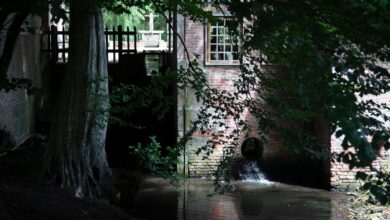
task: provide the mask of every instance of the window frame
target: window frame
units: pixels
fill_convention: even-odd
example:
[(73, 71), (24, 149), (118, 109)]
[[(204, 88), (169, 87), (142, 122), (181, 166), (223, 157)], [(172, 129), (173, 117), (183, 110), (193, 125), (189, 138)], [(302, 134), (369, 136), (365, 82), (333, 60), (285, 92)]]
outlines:
[[(240, 61), (238, 57), (239, 52), (240, 48), (240, 42), (239, 38), (238, 41), (235, 46), (234, 42), (233, 44), (232, 42), (231, 47), (232, 54), (236, 45), (237, 49), (237, 59), (235, 60), (211, 60), (210, 57), (212, 52), (211, 51), (211, 44), (215, 43), (211, 43), (211, 28), (212, 24), (207, 22), (204, 26), (204, 65), (207, 66), (238, 66), (240, 65)], [(223, 16), (214, 16), (216, 17), (223, 21), (223, 27), (226, 27), (226, 21), (229, 20), (229, 17)], [(228, 43), (223, 42), (224, 51), (223, 49), (224, 57), (226, 53), (225, 48), (227, 44)], [(241, 31), (241, 25), (237, 28)], [(218, 41), (216, 44), (215, 42), (216, 48), (218, 45)], [(218, 48), (217, 50), (216, 49), (218, 55)], [(218, 33), (218, 29), (217, 27), (217, 31)], [(225, 32), (224, 35), (225, 37)]]

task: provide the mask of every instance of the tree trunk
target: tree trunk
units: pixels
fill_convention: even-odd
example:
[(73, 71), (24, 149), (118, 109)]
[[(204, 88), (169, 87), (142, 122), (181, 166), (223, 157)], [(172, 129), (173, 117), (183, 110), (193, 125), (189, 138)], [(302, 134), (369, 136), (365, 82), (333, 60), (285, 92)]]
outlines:
[(60, 181), (62, 187), (69, 187), (75, 190), (76, 196), (105, 196), (111, 188), (112, 175), (107, 162), (105, 144), (109, 103), (108, 90), (108, 81), (107, 58), (102, 15), (100, 9), (93, 0), (84, 0), (82, 1), (71, 1), (70, 10), (70, 49), (69, 58), (59, 95), (50, 135), (49, 145), (45, 160), (48, 173)]

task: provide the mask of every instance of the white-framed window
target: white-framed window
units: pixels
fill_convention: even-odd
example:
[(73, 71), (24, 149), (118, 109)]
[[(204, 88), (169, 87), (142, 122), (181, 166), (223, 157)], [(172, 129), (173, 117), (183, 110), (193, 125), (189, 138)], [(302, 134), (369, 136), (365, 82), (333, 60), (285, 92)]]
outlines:
[(228, 24), (229, 20), (227, 19), (220, 19), (219, 21), (212, 23), (207, 24), (205, 36), (206, 40), (205, 57), (206, 65), (239, 65), (238, 52), (238, 38), (233, 36), (233, 35), (229, 30)]

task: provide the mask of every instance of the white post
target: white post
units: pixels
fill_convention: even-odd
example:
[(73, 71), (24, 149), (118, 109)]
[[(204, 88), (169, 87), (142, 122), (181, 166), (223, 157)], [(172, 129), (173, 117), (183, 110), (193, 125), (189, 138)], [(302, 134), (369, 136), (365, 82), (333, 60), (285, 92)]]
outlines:
[(152, 32), (154, 29), (154, 17), (153, 13), (150, 13), (149, 16), (149, 30)]

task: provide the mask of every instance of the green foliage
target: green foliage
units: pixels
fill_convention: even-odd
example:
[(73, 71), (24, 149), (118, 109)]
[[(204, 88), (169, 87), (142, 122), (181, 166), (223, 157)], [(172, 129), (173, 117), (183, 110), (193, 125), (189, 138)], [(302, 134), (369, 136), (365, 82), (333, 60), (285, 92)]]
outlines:
[[(110, 112), (110, 124), (118, 124), (123, 127), (131, 127), (135, 126), (132, 122), (125, 119), (137, 112), (147, 109), (151, 109), (152, 116), (157, 120), (162, 120), (174, 105), (176, 97), (166, 96), (176, 78), (176, 74), (168, 69), (165, 73), (150, 77), (151, 79), (149, 84), (142, 86), (138, 86), (122, 83), (116, 86), (114, 86), (110, 94), (110, 101), (111, 105)], [(137, 170), (141, 172), (158, 176), (169, 179), (172, 183), (176, 183), (180, 180), (180, 176), (177, 172), (177, 161), (180, 155), (180, 148), (177, 147), (161, 146), (155, 137), (150, 137), (150, 143), (145, 145), (139, 143), (135, 146), (130, 146), (131, 156), (136, 159)]]
[[(355, 151), (346, 151), (334, 158), (349, 164), (351, 168), (369, 166), (378, 155), (379, 150), (383, 145), (387, 150), (390, 145), (389, 127), (385, 124), (390, 119), (388, 113), (389, 103), (378, 104), (372, 98), (390, 91), (390, 74), (386, 67), (390, 57), (388, 41), (390, 35), (389, 20), (390, 9), (387, 1), (265, 1), (217, 1), (214, 5), (218, 12), (220, 3), (224, 3), (231, 15), (233, 30), (244, 21), (243, 33), (235, 33), (241, 36), (242, 48), (241, 53), (242, 72), (235, 84), (237, 92), (217, 91), (207, 85), (206, 75), (198, 64), (193, 62), (189, 64), (189, 69), (183, 74), (182, 86), (194, 89), (197, 99), (203, 103), (198, 115), (198, 119), (194, 121), (190, 132), (211, 133), (212, 137), (208, 144), (198, 150), (205, 152), (206, 157), (211, 154), (217, 144), (225, 145), (223, 160), (215, 174), (219, 178), (225, 173), (237, 142), (226, 143), (226, 140), (234, 140), (248, 132), (247, 122), (236, 113), (247, 109), (259, 119), (260, 139), (265, 144), (268, 140), (267, 134), (271, 131), (276, 131), (283, 139), (284, 145), (294, 152), (325, 160), (331, 155), (326, 141), (322, 140), (315, 125), (323, 122), (324, 128), (329, 127), (329, 132), (343, 139), (344, 150), (355, 149)], [(228, 135), (218, 132), (218, 127), (226, 129), (224, 122), (226, 118), (233, 119), (238, 126)], [(264, 71), (263, 67), (273, 63), (273, 70)], [(253, 51), (261, 51), (262, 57)]]
[(389, 168), (390, 163), (387, 157), (387, 159), (382, 165), (380, 170), (372, 170), (375, 172), (370, 173), (358, 172), (356, 176), (357, 179), (364, 181), (364, 185), (360, 188), (364, 192), (369, 193), (374, 197), (370, 197), (366, 200), (374, 201), (378, 202), (383, 205), (388, 204), (390, 204), (390, 166)]
[(165, 155), (163, 154), (161, 145), (156, 139), (153, 135), (150, 139), (150, 143), (143, 147), (139, 142), (136, 146), (130, 146), (132, 156), (135, 156), (138, 165), (137, 169), (142, 172), (158, 176), (169, 179), (173, 182), (177, 182), (180, 178), (176, 171), (177, 167), (176, 166), (179, 155), (177, 148), (167, 147)]
[[(308, 1), (304, 0), (286, 1), (267, 1), (263, 0), (243, 1), (223, 1), (211, 1), (211, 6), (220, 11), (222, 3), (232, 15), (232, 25), (236, 27), (246, 20), (242, 33), (235, 33), (241, 36), (242, 48), (241, 53), (242, 73), (235, 83), (236, 91), (229, 92), (212, 88), (208, 85), (206, 75), (197, 62), (190, 62), (188, 70), (178, 70), (179, 86), (184, 89), (188, 87), (194, 89), (196, 97), (203, 105), (191, 128), (179, 143), (181, 147), (190, 137), (192, 132), (211, 133), (211, 140), (198, 151), (204, 151), (206, 156), (211, 154), (217, 145), (225, 145), (221, 164), (215, 173), (217, 181), (225, 173), (238, 142), (238, 137), (250, 133), (248, 122), (240, 117), (240, 113), (248, 110), (259, 119), (260, 139), (264, 144), (268, 141), (267, 136), (271, 130), (279, 133), (287, 147), (293, 152), (310, 155), (319, 159), (330, 154), (325, 143), (319, 138), (313, 125), (322, 120), (329, 122), (330, 132), (343, 139), (342, 147), (346, 150), (355, 149), (340, 154), (335, 159), (349, 164), (351, 168), (369, 166), (377, 156), (381, 146), (390, 149), (390, 129), (386, 122), (390, 121), (390, 116), (385, 112), (390, 110), (389, 103), (376, 104), (371, 97), (390, 92), (390, 74), (386, 67), (390, 61), (389, 45), (390, 33), (390, 5), (388, 1), (378, 0), (360, 1), (356, 0), (326, 1)], [(131, 15), (134, 23), (141, 20), (141, 10), (147, 10), (144, 6), (151, 7), (162, 16), (165, 12), (180, 10), (183, 15), (189, 16), (194, 20), (204, 22), (213, 20), (211, 11), (205, 11), (206, 1), (168, 0), (99, 0), (93, 2), (113, 13), (127, 13)], [(165, 84), (155, 83), (145, 90), (124, 86), (125, 90), (131, 90), (134, 95), (120, 94), (111, 100), (122, 102), (140, 102), (140, 106), (150, 105), (155, 102), (144, 103), (146, 99), (137, 98), (147, 95), (161, 99), (161, 94), (153, 92), (154, 88)], [(378, 171), (375, 177), (365, 177), (371, 184), (366, 186), (383, 204), (389, 199), (388, 174)], [(38, 13), (42, 5), (47, 6), (47, 1), (35, 0), (25, 4), (20, 1), (6, 1), (0, 3), (1, 13), (6, 9)], [(224, 121), (231, 118), (236, 124), (229, 134), (223, 133), (230, 128)], [(273, 71), (263, 71), (262, 65), (271, 63), (278, 68)], [(112, 15), (106, 12), (106, 19), (113, 24), (120, 21), (114, 19)], [(60, 10), (56, 13), (60, 18), (64, 10), (54, 7), (53, 11)], [(63, 1), (51, 1), (54, 6), (60, 5)], [(128, 113), (136, 110), (129, 105), (130, 110), (120, 109)], [(260, 51), (263, 56), (254, 55), (252, 51)], [(160, 112), (165, 108), (162, 104), (155, 112)], [(2, 85), (2, 88), (18, 87)]]
[(144, 15), (150, 11), (152, 9), (149, 7), (144, 8), (134, 7), (130, 7), (128, 13), (124, 14), (117, 14), (111, 11), (105, 10), (104, 9), (103, 16), (103, 17), (105, 25), (109, 27), (121, 25), (124, 27), (131, 27), (136, 26), (138, 30), (143, 29), (145, 29), (147, 24), (144, 23), (145, 17), (144, 19)]
[(167, 25), (170, 21), (166, 13), (171, 13), (180, 10), (180, 13), (189, 17), (194, 20), (203, 22), (206, 21), (215, 20), (210, 11), (205, 11), (204, 8), (208, 3), (201, 1), (193, 2), (189, 2), (186, 0), (137, 0), (133, 1), (115, 0), (102, 0), (102, 7), (106, 9), (104, 12), (104, 21), (107, 26), (115, 26), (119, 25), (133, 27), (137, 27), (137, 30), (149, 30), (149, 23), (145, 21), (145, 15), (151, 12), (155, 13), (154, 28), (156, 30), (163, 30), (162, 39), (168, 40)]
[(32, 85), (32, 81), (30, 79), (20, 78), (11, 78), (10, 80), (8, 79), (0, 80), (0, 91), (4, 90), (6, 92), (19, 89), (26, 89), (28, 94), (37, 94), (40, 90)]
[[(9, 11), (18, 12), (25, 11), (31, 13), (35, 15), (40, 15), (48, 10), (49, 1), (47, 0), (32, 0), (28, 1), (20, 0), (2, 0), (0, 3), (1, 12), (3, 12), (7, 10)], [(62, 0), (55, 0), (50, 2), (55, 5), (59, 4), (57, 3), (62, 2)]]
[[(323, 118), (329, 121), (332, 133), (336, 131), (338, 135), (343, 135), (343, 149), (356, 148), (358, 153), (348, 155), (343, 161), (354, 167), (368, 166), (376, 158), (377, 153), (367, 137), (379, 133), (386, 137), (383, 141), (389, 143), (389, 129), (384, 122), (389, 120), (389, 115), (385, 113), (389, 108), (388, 104), (376, 104), (369, 95), (379, 95), (390, 91), (390, 74), (383, 64), (389, 60), (388, 37), (390, 33), (389, 27), (385, 25), (389, 20), (390, 11), (388, 5), (374, 1), (343, 1), (339, 2), (329, 1), (310, 2), (302, 1), (271, 3), (267, 1), (226, 2), (238, 23), (247, 18), (251, 24), (244, 30), (243, 53), (250, 57), (250, 63), (243, 65), (242, 85), (254, 90), (271, 107), (269, 113), (259, 112), (261, 123), (267, 122), (269, 129), (276, 129), (285, 139), (285, 143), (293, 149), (315, 149), (319, 150), (324, 148), (316, 136), (310, 133), (310, 125), (318, 118)], [(265, 62), (270, 62), (279, 68), (278, 72), (267, 73), (255, 66)], [(264, 118), (268, 113), (272, 118), (289, 122), (289, 126), (285, 127)], [(259, 50), (266, 55), (266, 59), (249, 55), (254, 50)], [(250, 111), (257, 112), (255, 105)]]
[(390, 212), (389, 207), (388, 205), (384, 206), (377, 203), (373, 200), (372, 196), (369, 191), (358, 191), (354, 192), (350, 192), (346, 194), (349, 196), (348, 209), (350, 216), (353, 219), (389, 219), (390, 217)]
[(124, 121), (123, 118), (131, 115), (135, 112), (147, 108), (152, 109), (152, 113), (158, 120), (162, 120), (175, 102), (174, 97), (167, 97), (166, 94), (171, 85), (175, 80), (174, 72), (168, 71), (164, 74), (151, 77), (151, 81), (148, 85), (142, 86), (138, 86), (120, 83), (118, 86), (114, 86), (110, 94), (110, 101), (111, 105), (110, 114), (110, 123), (117, 123), (123, 126), (129, 126), (131, 122)]
[[(263, 137), (271, 130), (277, 131), (284, 140), (284, 145), (295, 152), (320, 158), (329, 153), (326, 145), (317, 135), (314, 125), (321, 120), (329, 123), (330, 131), (343, 140), (342, 146), (346, 151), (334, 158), (349, 164), (351, 168), (370, 166), (373, 160), (377, 158), (381, 147), (389, 148), (390, 127), (386, 124), (390, 120), (389, 103), (377, 104), (372, 97), (390, 92), (390, 73), (386, 66), (390, 61), (389, 45), (390, 29), (387, 25), (390, 21), (390, 4), (386, 1), (263, 1), (224, 1), (237, 24), (248, 20), (248, 25), (244, 27), (243, 42), (243, 63), (241, 79), (237, 83), (238, 89), (248, 95), (253, 90), (269, 108), (259, 108), (254, 98), (249, 106), (252, 113), (258, 117)], [(388, 175), (377, 171), (375, 182), (369, 188), (383, 202), (389, 199), (385, 182), (389, 183), (389, 179), (383, 179)], [(270, 62), (277, 67), (274, 71), (268, 72), (259, 67)], [(267, 57), (260, 57), (252, 55), (253, 50), (261, 51)]]
[[(191, 126), (178, 145), (181, 147), (190, 139), (192, 134), (196, 132), (203, 134), (210, 134), (211, 137), (204, 146), (200, 147), (197, 151), (198, 154), (203, 153), (203, 159), (207, 159), (214, 151), (216, 146), (223, 146), (223, 152), (220, 163), (213, 174), (215, 177), (214, 181), (215, 191), (221, 193), (230, 189), (230, 176), (227, 172), (231, 164), (235, 150), (239, 143), (239, 136), (248, 131), (247, 122), (241, 118), (240, 114), (245, 108), (246, 100), (242, 98), (238, 92), (229, 92), (225, 90), (220, 90), (209, 86), (207, 81), (206, 74), (196, 59), (189, 63), (189, 68), (178, 70), (178, 82), (179, 88), (185, 90), (190, 87), (194, 91), (197, 101), (203, 103), (197, 114), (197, 117), (191, 122)], [(230, 118), (236, 126), (232, 126), (226, 123), (226, 118)], [(221, 184), (219, 180), (223, 177), (227, 184)], [(231, 130), (227, 134), (225, 130)]]
[[(103, 12), (103, 16), (105, 25), (110, 28), (111, 27), (116, 27), (120, 25), (125, 28), (127, 27), (131, 28), (136, 27), (137, 31), (142, 30), (149, 30), (149, 22), (145, 20), (145, 15), (146, 15), (154, 11), (153, 6), (146, 6), (141, 8), (133, 6), (129, 8), (128, 12), (124, 14), (117, 14), (111, 11), (105, 10)], [(155, 13), (154, 22), (154, 30), (164, 31), (161, 36), (163, 40), (167, 40), (167, 25), (164, 16)], [(134, 40), (131, 37), (130, 40)]]
[(40, 16), (46, 12), (48, 12), (50, 2), (51, 6), (51, 10), (54, 20), (65, 17), (64, 10), (61, 8), (62, 0), (54, 0), (50, 1), (46, 0), (36, 0), (26, 1), (18, 0), (12, 1), (8, 0), (0, 1), (0, 42), (3, 46), (0, 56), (0, 91), (4, 91), (7, 92), (11, 90), (22, 89), (26, 89), (29, 94), (37, 92), (37, 88), (33, 87), (31, 80), (24, 78), (8, 78), (7, 73), (12, 57), (16, 43), (16, 39), (18, 38), (20, 32), (24, 30), (22, 25), (26, 24), (25, 19), (30, 15), (36, 15)]

